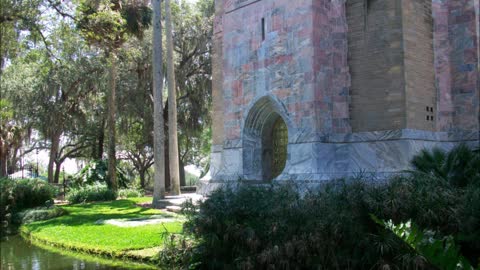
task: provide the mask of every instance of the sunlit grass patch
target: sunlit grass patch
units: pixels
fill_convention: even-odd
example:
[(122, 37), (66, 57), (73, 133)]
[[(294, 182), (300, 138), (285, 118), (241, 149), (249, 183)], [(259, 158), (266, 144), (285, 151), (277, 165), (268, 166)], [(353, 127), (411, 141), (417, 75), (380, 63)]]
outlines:
[(22, 232), (27, 234), (33, 239), (57, 246), (86, 252), (114, 256), (119, 256), (130, 250), (137, 250), (150, 248), (160, 246), (163, 242), (165, 232), (176, 233), (181, 232), (182, 226), (182, 222), (180, 218), (178, 221), (159, 224), (131, 227), (120, 227), (103, 223), (97, 221), (115, 219), (129, 219), (148, 218), (152, 216), (179, 217), (168, 213), (154, 209), (143, 208), (136, 205), (139, 202), (146, 202), (152, 198), (138, 198), (96, 203), (62, 206), (62, 208), (68, 211), (68, 215), (45, 221), (36, 222), (22, 226)]

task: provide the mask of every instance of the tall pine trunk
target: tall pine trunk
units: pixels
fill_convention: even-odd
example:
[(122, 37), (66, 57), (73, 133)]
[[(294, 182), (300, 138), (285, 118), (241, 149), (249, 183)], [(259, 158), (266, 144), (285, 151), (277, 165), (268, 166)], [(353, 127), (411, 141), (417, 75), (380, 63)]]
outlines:
[(154, 207), (160, 207), (160, 200), (165, 197), (165, 165), (164, 132), (163, 109), (163, 85), (162, 62), (162, 38), (161, 15), (161, 0), (152, 0), (154, 13), (153, 22), (153, 84), (154, 106), (154, 162), (154, 189), (152, 203)]
[(111, 64), (110, 71), (110, 92), (108, 96), (108, 134), (109, 138), (108, 153), (108, 171), (110, 187), (113, 191), (117, 191), (118, 188), (116, 176), (116, 133), (115, 126), (116, 110), (115, 106), (116, 94), (116, 77), (117, 73), (116, 66), (116, 54), (112, 52), (110, 54), (110, 60)]
[(177, 119), (176, 92), (175, 81), (174, 66), (173, 45), (172, 28), (171, 13), (170, 0), (166, 0), (165, 3), (166, 15), (165, 19), (166, 21), (167, 67), (167, 71), (169, 112), (169, 120), (168, 124), (169, 128), (169, 165), (171, 184), (171, 191), (172, 195), (180, 195), (180, 190), (179, 161), (177, 130)]

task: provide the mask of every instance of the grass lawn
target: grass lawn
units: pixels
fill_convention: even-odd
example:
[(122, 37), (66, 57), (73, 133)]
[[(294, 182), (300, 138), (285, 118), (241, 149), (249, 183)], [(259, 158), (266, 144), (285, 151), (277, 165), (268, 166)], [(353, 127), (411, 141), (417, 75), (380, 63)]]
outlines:
[(84, 204), (61, 206), (70, 214), (53, 219), (32, 223), (22, 226), (21, 231), (29, 236), (34, 240), (69, 249), (115, 257), (123, 257), (128, 255), (128, 251), (146, 249), (161, 246), (166, 229), (170, 233), (177, 233), (181, 232), (182, 226), (182, 220), (167, 223), (141, 226), (135, 227), (122, 227), (106, 224), (98, 224), (98, 220), (117, 219), (144, 218), (153, 215), (164, 215), (169, 218), (173, 215), (159, 210), (142, 208), (135, 205), (135, 203), (152, 201), (150, 197), (119, 200), (115, 201)]

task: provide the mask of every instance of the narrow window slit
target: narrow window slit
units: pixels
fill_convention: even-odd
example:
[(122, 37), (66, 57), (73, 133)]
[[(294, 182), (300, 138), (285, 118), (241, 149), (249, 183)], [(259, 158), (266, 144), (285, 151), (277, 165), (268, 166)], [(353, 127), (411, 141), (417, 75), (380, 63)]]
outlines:
[(265, 18), (262, 18), (261, 20), (262, 36), (262, 41), (266, 40), (265, 39), (265, 33), (266, 35), (265, 30)]

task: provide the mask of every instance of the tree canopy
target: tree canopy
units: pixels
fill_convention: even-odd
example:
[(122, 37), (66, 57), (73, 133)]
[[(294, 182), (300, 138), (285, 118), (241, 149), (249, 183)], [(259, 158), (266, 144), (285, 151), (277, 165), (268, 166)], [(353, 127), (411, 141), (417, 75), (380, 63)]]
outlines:
[[(154, 122), (153, 111), (152, 20), (153, 14), (149, 1), (95, 0), (61, 1), (55, 0), (1, 0), (0, 21), (1, 89), (0, 93), (1, 119), (0, 153), (2, 157), (2, 176), (20, 169), (20, 157), (25, 153), (43, 149), (49, 152), (48, 177), (53, 182), (59, 181), (59, 172), (64, 161), (69, 157), (88, 161), (108, 158), (104, 145), (115, 141), (113, 156), (120, 160), (114, 162), (129, 169), (142, 187), (149, 186), (153, 162), (153, 132)], [(193, 164), (207, 171), (210, 141), (211, 73), (211, 44), (213, 9), (213, 0), (201, 0), (193, 4), (186, 1), (171, 2), (175, 79), (175, 85), (178, 119), (178, 147), (181, 179), (184, 184), (184, 165)], [(166, 97), (163, 101), (161, 117), (164, 121), (164, 133), (168, 132), (168, 110), (166, 88), (161, 87)], [(115, 69), (112, 73), (112, 55), (115, 55)], [(162, 162), (168, 168), (168, 154)], [(167, 171), (165, 178), (169, 186), (169, 176)], [(160, 65), (166, 66), (166, 58)], [(108, 115), (115, 111), (113, 119)], [(164, 147), (170, 147), (167, 139)], [(165, 73), (160, 80), (166, 81)], [(112, 93), (112, 79), (115, 83)]]

